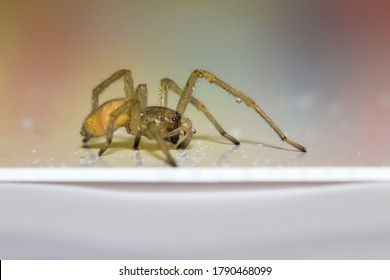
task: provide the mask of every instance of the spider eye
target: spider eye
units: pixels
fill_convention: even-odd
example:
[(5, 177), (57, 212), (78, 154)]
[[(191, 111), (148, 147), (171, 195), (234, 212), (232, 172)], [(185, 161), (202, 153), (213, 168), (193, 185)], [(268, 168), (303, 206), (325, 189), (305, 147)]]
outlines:
[(173, 120), (175, 121), (179, 121), (181, 119), (181, 115), (177, 112), (176, 112), (174, 117)]
[(165, 117), (161, 116), (160, 119), (160, 121), (165, 121), (166, 120)]

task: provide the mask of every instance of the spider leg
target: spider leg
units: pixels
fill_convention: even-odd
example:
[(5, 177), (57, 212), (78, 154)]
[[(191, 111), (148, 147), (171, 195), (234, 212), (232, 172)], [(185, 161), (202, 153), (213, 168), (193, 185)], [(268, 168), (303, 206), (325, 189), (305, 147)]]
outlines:
[[(147, 105), (147, 100), (148, 94), (147, 85), (145, 84), (141, 84), (137, 86), (135, 93), (135, 97), (140, 103), (140, 107), (141, 109), (146, 107)], [(142, 135), (139, 134), (135, 135), (135, 141), (134, 139), (133, 149), (137, 149), (139, 145), (141, 137), (141, 136)]]
[[(180, 143), (177, 147), (177, 149), (185, 149), (189, 144), (192, 138), (193, 134), (192, 128), (192, 124), (191, 120), (187, 118), (183, 118), (181, 121), (182, 125), (181, 126), (172, 131), (171, 131), (165, 136), (167, 137), (171, 137), (177, 135), (177, 134), (182, 132), (185, 134), (185, 138)], [(185, 125), (182, 124), (187, 124)]]
[(92, 111), (96, 109), (99, 105), (99, 97), (102, 92), (109, 86), (114, 82), (123, 77), (124, 85), (125, 97), (130, 100), (130, 99), (134, 99), (134, 88), (132, 75), (130, 70), (124, 69), (121, 70), (117, 71), (103, 81), (94, 88), (92, 94)]
[(140, 142), (141, 136), (140, 135), (136, 135), (133, 146), (133, 149), (138, 149), (139, 144)]
[(148, 125), (148, 130), (150, 134), (149, 134), (157, 143), (162, 152), (164, 153), (167, 159), (167, 161), (171, 166), (176, 167), (177, 165), (175, 161), (171, 155), (169, 151), (169, 147), (165, 141), (163, 135), (162, 137), (161, 132), (157, 127), (155, 122), (150, 122)]
[(181, 121), (182, 124), (187, 124), (187, 126), (183, 126), (179, 127), (185, 133), (185, 137), (183, 141), (177, 146), (177, 149), (185, 149), (189, 144), (191, 140), (193, 135), (192, 124), (192, 123), (189, 118), (183, 118)]
[(82, 142), (86, 144), (92, 137), (93, 136), (88, 135), (86, 136), (84, 136), (82, 140)]
[(133, 100), (128, 101), (113, 111), (110, 115), (109, 124), (107, 129), (106, 138), (106, 142), (101, 148), (99, 152), (99, 156), (103, 155), (103, 154), (108, 148), (112, 141), (114, 129), (114, 125), (117, 118), (126, 111), (130, 112), (131, 119), (129, 127), (125, 127), (129, 130), (135, 135), (140, 135), (138, 129), (140, 122), (140, 104), (138, 100)]
[(246, 106), (256, 111), (270, 126), (278, 135), (282, 140), (291, 145), (302, 152), (306, 152), (306, 148), (299, 144), (287, 138), (278, 126), (272, 120), (253, 100), (243, 93), (234, 88), (227, 84), (223, 81), (210, 72), (205, 70), (194, 70), (188, 79), (176, 109), (177, 113), (183, 114), (189, 102), (191, 102), (191, 97), (195, 84), (198, 79), (203, 78), (207, 80), (208, 82), (216, 85), (223, 89), (227, 92), (232, 95), (246, 104)]
[[(234, 144), (239, 145), (240, 143), (234, 137), (227, 133), (208, 110), (205, 105), (194, 97), (190, 95), (189, 102), (193, 105), (200, 111), (204, 113), (204, 114), (219, 132), (222, 136), (226, 138)], [(172, 80), (166, 78), (161, 80), (161, 84), (159, 96), (159, 105), (167, 108), (167, 100), (168, 90), (170, 89), (174, 92), (180, 96), (183, 94), (183, 90)]]
[(148, 104), (148, 99), (147, 101), (148, 96), (148, 92), (147, 85), (145, 84), (141, 84), (137, 86), (135, 93), (135, 97), (140, 103), (140, 107), (143, 108), (147, 106)]

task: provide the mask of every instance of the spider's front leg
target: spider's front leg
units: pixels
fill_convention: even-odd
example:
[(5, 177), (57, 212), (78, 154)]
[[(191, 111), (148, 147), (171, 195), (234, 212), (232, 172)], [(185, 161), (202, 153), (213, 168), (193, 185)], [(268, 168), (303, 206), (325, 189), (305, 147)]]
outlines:
[(198, 79), (203, 78), (207, 80), (208, 82), (216, 85), (223, 89), (230, 94), (234, 96), (237, 100), (241, 100), (246, 106), (255, 110), (270, 126), (278, 135), (282, 140), (299, 150), (306, 153), (306, 148), (299, 144), (287, 138), (278, 126), (272, 120), (253, 100), (243, 93), (232, 87), (220, 79), (210, 72), (205, 70), (194, 70), (191, 74), (187, 81), (177, 107), (176, 111), (181, 114), (183, 114), (189, 102), (191, 102), (191, 97), (195, 84)]
[(169, 147), (165, 141), (161, 131), (157, 126), (155, 122), (154, 123), (153, 121), (148, 123), (147, 130), (148, 128), (148, 133), (157, 143), (157, 144), (162, 152), (163, 152), (167, 159), (168, 164), (169, 164), (174, 167), (178, 166), (177, 165), (175, 161), (171, 155), (169, 151)]
[[(227, 138), (231, 142), (236, 145), (241, 144), (235, 138), (226, 132), (209, 111), (204, 104), (192, 96), (189, 96), (189, 102), (205, 115), (209, 121), (210, 121), (223, 137)], [(167, 107), (168, 91), (171, 90), (182, 97), (183, 91), (173, 80), (166, 78), (161, 80), (160, 92), (159, 97), (159, 106)]]
[(174, 130), (169, 132), (166, 136), (168, 138), (173, 137), (179, 134), (184, 134), (185, 136), (185, 138), (180, 143), (177, 147), (177, 149), (185, 149), (189, 144), (190, 143), (193, 136), (193, 131), (192, 124), (191, 120), (187, 118), (183, 118), (182, 120), (181, 118), (181, 126)]
[(175, 161), (171, 155), (169, 151), (169, 146), (165, 140), (176, 136), (181, 133), (182, 133), (186, 136), (182, 141), (177, 147), (177, 149), (185, 149), (189, 144), (192, 138), (193, 134), (192, 129), (192, 125), (191, 121), (187, 118), (183, 118), (181, 121), (181, 126), (169, 132), (157, 127), (156, 122), (152, 121), (147, 125), (148, 136), (156, 141), (160, 149), (165, 155), (167, 159), (168, 164), (172, 166), (176, 167), (177, 165)]

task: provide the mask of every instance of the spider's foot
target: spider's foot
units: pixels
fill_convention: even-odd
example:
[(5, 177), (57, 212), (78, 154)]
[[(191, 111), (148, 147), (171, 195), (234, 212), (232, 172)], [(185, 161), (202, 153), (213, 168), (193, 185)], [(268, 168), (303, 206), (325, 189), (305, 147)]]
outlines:
[(168, 154), (167, 157), (167, 162), (170, 166), (175, 167), (177, 167), (178, 166), (176, 162), (170, 154)]
[(297, 143), (293, 142), (293, 143), (294, 144), (290, 143), (291, 144), (300, 151), (303, 152), (307, 152), (307, 149), (303, 146)]
[(98, 155), (101, 156), (102, 156), (107, 149), (110, 144), (110, 142), (109, 144), (108, 142), (104, 144), (99, 151)]
[(184, 149), (189, 145), (190, 141), (183, 140), (176, 148), (177, 149)]
[(137, 136), (134, 141), (133, 148), (134, 150), (138, 150), (138, 147), (140, 142), (140, 138), (141, 137)]
[(221, 131), (221, 135), (230, 141), (234, 144), (236, 145), (240, 145), (240, 142), (234, 138), (234, 137), (227, 133), (228, 132), (223, 131), (222, 133)]
[(175, 161), (170, 162), (172, 161), (170, 161), (168, 162), (170, 166), (175, 167), (177, 167), (178, 166)]
[(307, 152), (307, 149), (303, 146), (291, 140), (286, 137), (281, 139), (294, 147), (298, 150), (302, 152)]
[(85, 143), (87, 143), (93, 136), (92, 134), (88, 133), (86, 129), (83, 126), (80, 131), (80, 135), (83, 136), (82, 142)]

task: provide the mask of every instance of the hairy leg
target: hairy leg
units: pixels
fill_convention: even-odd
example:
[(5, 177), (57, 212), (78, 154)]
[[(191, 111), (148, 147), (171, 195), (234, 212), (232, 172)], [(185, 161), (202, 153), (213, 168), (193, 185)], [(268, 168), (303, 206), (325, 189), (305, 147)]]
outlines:
[(147, 106), (148, 106), (148, 92), (147, 85), (145, 84), (141, 84), (137, 86), (135, 93), (135, 97), (138, 101), (139, 99), (141, 109)]
[(157, 127), (155, 122), (150, 122), (148, 125), (148, 129), (150, 133), (150, 135), (157, 143), (161, 151), (163, 152), (167, 159), (168, 164), (169, 164), (174, 167), (178, 166), (177, 165), (175, 161), (171, 155), (169, 151), (169, 147), (165, 141), (163, 135), (161, 135), (161, 132)]
[(109, 77), (96, 86), (93, 90), (92, 95), (92, 111), (96, 109), (99, 105), (99, 97), (102, 92), (109, 86), (114, 82), (123, 77), (124, 85), (125, 97), (130, 100), (130, 99), (134, 99), (134, 87), (132, 75), (130, 70), (123, 69), (118, 71), (114, 73)]
[(108, 125), (106, 137), (106, 142), (101, 148), (99, 152), (99, 156), (103, 155), (103, 154), (107, 149), (111, 143), (112, 141), (114, 129), (114, 125), (117, 118), (122, 114), (127, 111), (128, 111), (131, 117), (130, 126), (129, 128), (134, 135), (139, 135), (138, 126), (139, 128), (140, 120), (140, 105), (139, 101), (133, 99), (128, 101), (121, 106), (114, 110), (110, 115), (109, 125)]
[[(193, 105), (200, 111), (203, 113), (219, 132), (223, 136), (236, 145), (239, 145), (239, 141), (238, 141), (232, 136), (227, 133), (208, 110), (205, 105), (194, 97), (190, 95), (189, 102)], [(159, 97), (159, 105), (165, 107), (167, 106), (167, 99), (168, 91), (171, 90), (180, 96), (183, 94), (183, 90), (173, 81), (166, 78), (161, 80), (161, 83)]]
[[(137, 86), (135, 93), (135, 97), (140, 103), (140, 107), (141, 109), (146, 107), (148, 104), (148, 99), (147, 101), (148, 94), (147, 85), (145, 84), (141, 84)], [(141, 137), (141, 135), (140, 134), (136, 134), (133, 146), (134, 149), (137, 149), (139, 145)], [(126, 127), (128, 133), (131, 133), (131, 129), (128, 127)]]
[(223, 89), (230, 94), (234, 96), (237, 100), (241, 100), (246, 106), (256, 111), (271, 127), (278, 135), (282, 140), (291, 145), (302, 152), (306, 152), (306, 148), (299, 144), (287, 138), (278, 126), (272, 120), (253, 100), (243, 93), (232, 87), (208, 71), (204, 70), (194, 70), (191, 74), (187, 81), (177, 107), (176, 111), (181, 114), (183, 114), (189, 102), (191, 102), (191, 97), (195, 84), (198, 79), (203, 78), (207, 80), (208, 82), (216, 85)]

